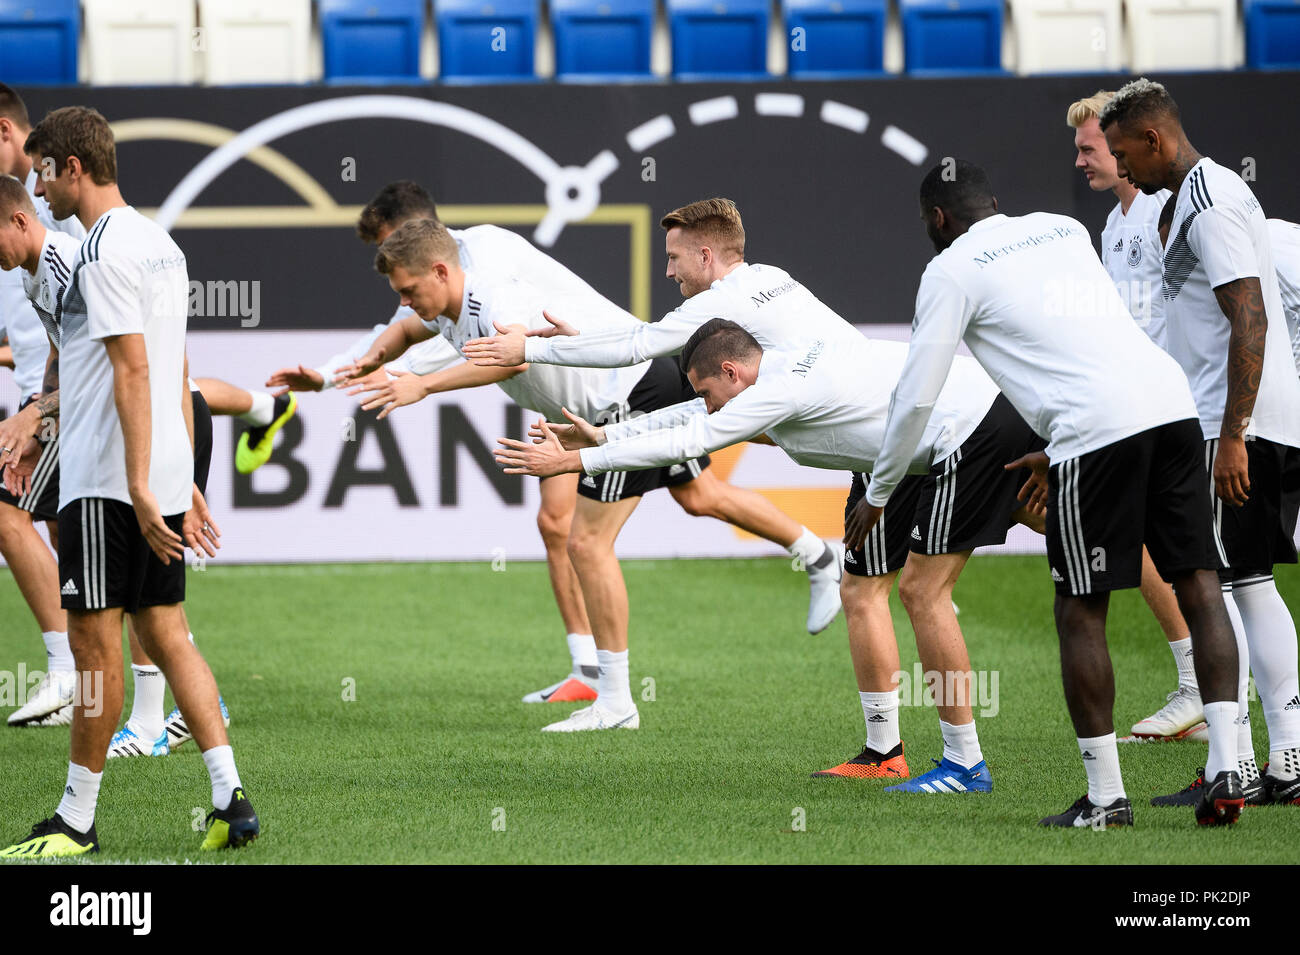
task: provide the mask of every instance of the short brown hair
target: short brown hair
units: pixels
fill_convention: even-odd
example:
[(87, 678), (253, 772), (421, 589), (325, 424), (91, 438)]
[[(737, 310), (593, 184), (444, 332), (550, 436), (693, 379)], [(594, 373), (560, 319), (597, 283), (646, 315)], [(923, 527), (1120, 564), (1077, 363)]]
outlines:
[(1, 175), (0, 180), (0, 222), (7, 222), (15, 211), (21, 210), (35, 220), (37, 216), (33, 201), (24, 184), (14, 177), (9, 175)]
[(459, 253), (457, 244), (444, 225), (434, 219), (410, 219), (396, 228), (380, 245), (375, 260), (375, 268), (380, 274), (390, 275), (395, 268), (401, 268), (414, 274), (423, 274), (429, 271), (436, 261), (459, 265)]
[(733, 201), (725, 198), (713, 198), (695, 202), (674, 210), (663, 217), (660, 224), (665, 231), (680, 228), (702, 239), (717, 253), (730, 253), (743, 259), (745, 246), (745, 234), (740, 214)]
[(428, 192), (416, 182), (409, 180), (401, 180), (387, 184), (362, 210), (356, 226), (357, 235), (368, 244), (378, 244), (380, 230), (386, 226), (394, 228), (411, 219), (420, 218), (438, 220), (436, 205)]
[(49, 113), (34, 127), (25, 144), (25, 153), (54, 159), (56, 175), (62, 173), (71, 157), (77, 157), (82, 168), (96, 185), (107, 185), (117, 182), (117, 170), (115, 141), (108, 121), (96, 109), (79, 106), (58, 108)]
[(24, 130), (29, 130), (31, 126), (29, 115), (24, 102), (19, 94), (8, 85), (0, 83), (0, 118), (7, 118), (17, 126)]
[(712, 318), (693, 332), (683, 348), (681, 355), (681, 366), (686, 372), (694, 371), (699, 378), (708, 378), (720, 374), (722, 361), (740, 361), (761, 358), (762, 348), (756, 339), (739, 324), (726, 319)]

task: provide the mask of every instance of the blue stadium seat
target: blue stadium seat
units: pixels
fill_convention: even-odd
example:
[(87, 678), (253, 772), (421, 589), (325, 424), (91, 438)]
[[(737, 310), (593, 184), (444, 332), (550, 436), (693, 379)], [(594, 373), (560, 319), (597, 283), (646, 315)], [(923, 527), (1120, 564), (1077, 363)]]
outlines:
[(75, 84), (78, 79), (78, 45), (80, 26), (80, 0), (0, 0), (0, 79), (12, 85), (35, 84)]
[(539, 0), (435, 0), (434, 11), (437, 21), (442, 79), (458, 81), (484, 81), (534, 78), (534, 48), (539, 16)]
[(686, 80), (766, 78), (769, 7), (765, 0), (665, 0), (671, 30), (673, 71), (675, 77)]
[(424, 24), (425, 0), (318, 0), (323, 49), (324, 77), (327, 81), (419, 81), (420, 39)]
[(974, 73), (1001, 71), (1003, 0), (899, 0), (904, 43), (905, 70), (910, 73), (919, 72)]
[(789, 72), (792, 77), (877, 74), (884, 72), (883, 57), (885, 28), (888, 12), (888, 0), (783, 0), (786, 36), (790, 45)]
[(1244, 0), (1244, 13), (1246, 40), (1246, 66), (1255, 69), (1300, 69), (1300, 4), (1291, 0)]
[(556, 76), (560, 79), (633, 79), (651, 76), (651, 42), (655, 12), (655, 0), (551, 0), (550, 12), (555, 48)]

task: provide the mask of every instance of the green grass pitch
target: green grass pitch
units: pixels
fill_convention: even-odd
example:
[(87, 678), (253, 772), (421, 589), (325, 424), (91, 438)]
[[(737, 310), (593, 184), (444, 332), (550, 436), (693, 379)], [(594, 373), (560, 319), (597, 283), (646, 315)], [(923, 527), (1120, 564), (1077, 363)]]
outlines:
[[(998, 713), (978, 721), (995, 784), (992, 794), (960, 797), (884, 794), (884, 782), (809, 778), (809, 774), (856, 754), (864, 734), (842, 618), (817, 638), (805, 634), (806, 581), (783, 560), (633, 561), (624, 565), (632, 606), (630, 672), (643, 719), (641, 730), (562, 735), (538, 732), (574, 705), (523, 705), (519, 697), (559, 678), (568, 663), (543, 563), (511, 563), (501, 573), (484, 564), (215, 567), (189, 575), (189, 618), (232, 711), (231, 735), (241, 775), (263, 821), (263, 837), (246, 849), (202, 860), (243, 863), (597, 862), (846, 863), (1292, 863), (1297, 809), (1252, 807), (1231, 830), (1200, 830), (1189, 809), (1154, 809), (1147, 799), (1185, 786), (1205, 756), (1203, 744), (1123, 745), (1120, 755), (1137, 825), (1131, 831), (1045, 831), (1035, 820), (1068, 807), (1086, 788), (1060, 685), (1050, 583), (1042, 557), (978, 557), (969, 566), (955, 593), (974, 667), (998, 673)], [(210, 807), (206, 771), (192, 742), (167, 758), (109, 762), (96, 818), (105, 861), (198, 861), (195, 823)], [(56, 806), (66, 769), (67, 730), (1, 728), (0, 845), (17, 839)], [(1137, 593), (1129, 590), (1113, 599), (1109, 634), (1118, 687), (1115, 721), (1121, 731), (1156, 708), (1175, 684), (1171, 655)], [(44, 667), (43, 651), (12, 577), (0, 572), (0, 669)], [(913, 774), (942, 753), (935, 710), (905, 705), (900, 720)], [(1300, 607), (1300, 571), (1288, 566), (1278, 572), (1281, 591), (1292, 608)], [(894, 607), (905, 673), (917, 660), (910, 626)], [(1266, 759), (1262, 713), (1253, 709), (1260, 760)]]

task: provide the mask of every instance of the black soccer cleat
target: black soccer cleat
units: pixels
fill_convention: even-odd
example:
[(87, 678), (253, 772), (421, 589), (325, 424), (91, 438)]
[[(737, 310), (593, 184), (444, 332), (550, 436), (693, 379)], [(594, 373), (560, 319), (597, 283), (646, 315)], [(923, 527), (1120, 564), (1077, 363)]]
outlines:
[(1300, 806), (1300, 775), (1289, 780), (1282, 780), (1267, 774), (1267, 763), (1260, 777), (1261, 789), (1259, 804), (1278, 804)]
[(1048, 827), (1103, 829), (1133, 825), (1133, 815), (1130, 801), (1125, 797), (1120, 797), (1108, 806), (1100, 807), (1092, 804), (1086, 793), (1064, 813), (1041, 819), (1038, 825)]
[(1196, 777), (1188, 786), (1181, 790), (1171, 794), (1153, 797), (1150, 801), (1151, 806), (1162, 807), (1193, 806), (1197, 804), (1204, 786), (1204, 768), (1198, 768)]
[(213, 809), (206, 817), (207, 833), (200, 850), (216, 850), (226, 848), (238, 848), (250, 842), (260, 834), (260, 822), (242, 787), (235, 789), (229, 806), (223, 810)]
[(1244, 805), (1245, 799), (1239, 775), (1236, 771), (1226, 770), (1220, 772), (1212, 783), (1207, 783), (1201, 787), (1201, 794), (1195, 806), (1195, 815), (1199, 825), (1231, 825), (1237, 821)]
[(37, 823), (25, 839), (0, 851), (0, 857), (7, 859), (27, 859), (71, 856), (99, 852), (99, 847), (96, 832), (93, 823), (87, 832), (80, 832), (70, 827), (57, 812), (50, 818)]

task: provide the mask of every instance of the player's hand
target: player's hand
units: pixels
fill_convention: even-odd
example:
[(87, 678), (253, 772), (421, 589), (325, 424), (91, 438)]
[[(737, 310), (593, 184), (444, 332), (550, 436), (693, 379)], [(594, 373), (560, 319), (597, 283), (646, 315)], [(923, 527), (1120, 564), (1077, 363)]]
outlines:
[(133, 505), (141, 531), (150, 547), (164, 565), (169, 565), (172, 559), (183, 560), (183, 539), (166, 524), (155, 496), (150, 490), (131, 493)]
[(543, 434), (543, 441), (539, 443), (524, 442), (508, 438), (499, 438), (498, 443), (502, 446), (495, 450), (496, 460), (507, 474), (525, 474), (540, 477), (547, 477), (579, 469), (572, 466), (576, 454), (565, 450), (558, 439), (544, 420), (539, 418), (533, 428)]
[(38, 402), (33, 402), (21, 411), (0, 421), (0, 467), (19, 458), (26, 447), (27, 441), (35, 437), (41, 427), (41, 419), (37, 406)]
[(344, 386), (344, 393), (348, 395), (354, 395), (375, 390), (384, 386), (389, 382), (389, 374), (387, 369), (381, 367), (359, 378), (353, 379)]
[(295, 368), (285, 368), (273, 373), (267, 381), (264, 387), (280, 389), (272, 393), (274, 397), (278, 397), (291, 391), (321, 391), (324, 385), (323, 376), (316, 370), (300, 365)]
[(380, 348), (358, 359), (351, 363), (340, 367), (335, 374), (334, 381), (335, 387), (342, 387), (350, 383), (355, 379), (361, 378), (382, 367), (387, 359), (385, 348)]
[(557, 438), (564, 449), (571, 451), (598, 446), (604, 429), (593, 425), (562, 407), (562, 412), (569, 420), (570, 424), (548, 423), (549, 434), (535, 424), (529, 431), (529, 437), (534, 439), (534, 443), (540, 444), (545, 442), (551, 434)]
[(1017, 499), (1025, 502), (1031, 514), (1046, 515), (1049, 486), (1048, 481), (1049, 459), (1043, 451), (1029, 453), (1014, 461), (1004, 465), (1004, 469), (1010, 471), (1026, 468), (1030, 469), (1030, 476), (1017, 494)]
[(543, 316), (551, 326), (528, 330), (525, 334), (530, 337), (542, 337), (547, 338), (559, 335), (572, 337), (580, 334), (576, 328), (544, 311)]
[(220, 531), (212, 518), (203, 495), (195, 485), (192, 495), (192, 508), (184, 514), (182, 535), (187, 545), (199, 556), (216, 557), (216, 551), (220, 546)]
[(858, 502), (846, 520), (844, 542), (847, 549), (854, 550), (861, 548), (866, 537), (879, 520), (884, 508), (870, 505), (864, 496)]
[(463, 349), (464, 358), (476, 364), (486, 366), (513, 367), (525, 363), (525, 327), (521, 325), (505, 326), (498, 322), (493, 322), (498, 335), (491, 337), (474, 339), (466, 343)]
[(1241, 507), (1247, 502), (1251, 488), (1248, 469), (1248, 457), (1244, 439), (1239, 436), (1234, 437), (1221, 437), (1219, 443), (1213, 466), (1213, 475), (1217, 496), (1234, 507)]
[(29, 438), (20, 452), (11, 452), (6, 458), (6, 463), (3, 469), (5, 487), (13, 496), (18, 497), (30, 492), (33, 473), (43, 450), (36, 438)]
[(406, 371), (394, 370), (392, 378), (365, 388), (365, 392), (369, 397), (364, 398), (361, 406), (363, 410), (381, 409), (376, 419), (384, 419), (396, 408), (415, 403), (427, 396), (428, 392), (422, 376), (416, 375)]

